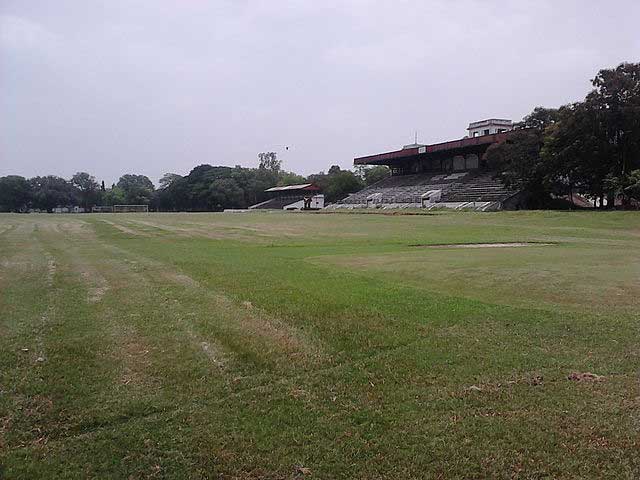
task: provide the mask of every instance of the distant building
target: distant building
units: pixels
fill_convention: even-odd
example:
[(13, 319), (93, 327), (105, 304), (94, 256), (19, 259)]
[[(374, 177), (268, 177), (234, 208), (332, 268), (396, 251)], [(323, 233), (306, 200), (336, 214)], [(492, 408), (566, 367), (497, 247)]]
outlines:
[(77, 206), (72, 206), (62, 207), (58, 206), (58, 207), (53, 208), (51, 212), (59, 214), (66, 213), (85, 213), (85, 209), (83, 207)]
[(502, 133), (513, 129), (513, 121), (506, 119), (489, 119), (470, 123), (467, 129), (469, 137), (477, 137), (486, 135)]

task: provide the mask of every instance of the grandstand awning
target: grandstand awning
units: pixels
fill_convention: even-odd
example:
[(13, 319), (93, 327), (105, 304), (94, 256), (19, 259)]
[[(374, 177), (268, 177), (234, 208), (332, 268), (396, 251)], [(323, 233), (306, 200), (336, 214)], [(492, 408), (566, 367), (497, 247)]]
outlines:
[(308, 183), (306, 184), (302, 184), (274, 187), (265, 190), (265, 192), (277, 192), (298, 191), (300, 190), (305, 191), (318, 191), (321, 189), (313, 183)]
[(372, 155), (354, 158), (354, 165), (392, 165), (407, 160), (411, 157), (415, 157), (419, 155), (425, 155), (448, 152), (454, 154), (471, 150), (486, 149), (490, 144), (503, 142), (513, 131), (467, 138), (434, 144), (414, 147), (383, 153)]

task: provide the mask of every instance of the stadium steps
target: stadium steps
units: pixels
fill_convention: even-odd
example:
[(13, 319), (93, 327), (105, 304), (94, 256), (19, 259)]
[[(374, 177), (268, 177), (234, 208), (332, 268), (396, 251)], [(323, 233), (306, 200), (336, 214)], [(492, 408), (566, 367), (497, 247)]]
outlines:
[(441, 190), (441, 198), (438, 203), (448, 204), (477, 203), (500, 203), (517, 192), (507, 188), (504, 184), (491, 173), (462, 172), (457, 174), (417, 174), (388, 177), (360, 191), (350, 195), (338, 203), (349, 205), (367, 205), (369, 198), (376, 205), (421, 204), (423, 194), (430, 190)]
[(274, 198), (269, 200), (259, 203), (249, 207), (249, 209), (253, 210), (266, 209), (282, 209), (286, 206), (296, 202), (299, 200), (289, 198), (285, 199)]
[(507, 188), (499, 179), (494, 178), (493, 174), (483, 174), (474, 178), (467, 182), (454, 186), (443, 193), (441, 201), (444, 202), (499, 202), (505, 200), (517, 192)]
[[(367, 198), (378, 193), (380, 198), (376, 199), (376, 203), (388, 204), (421, 203), (421, 196), (429, 190), (444, 190), (460, 182), (465, 178), (473, 176), (473, 172), (450, 175), (448, 174), (414, 174), (388, 177), (367, 187), (359, 192), (354, 193), (344, 199), (339, 203), (354, 204), (367, 204)], [(464, 177), (454, 178), (447, 178), (451, 176), (455, 177), (459, 175), (464, 175)]]

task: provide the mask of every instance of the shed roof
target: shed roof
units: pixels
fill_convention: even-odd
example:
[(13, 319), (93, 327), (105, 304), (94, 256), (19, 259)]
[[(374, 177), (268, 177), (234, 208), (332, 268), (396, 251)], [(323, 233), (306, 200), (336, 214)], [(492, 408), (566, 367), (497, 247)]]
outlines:
[(277, 192), (281, 191), (302, 190), (319, 190), (319, 187), (318, 187), (312, 183), (305, 183), (307, 184), (287, 185), (289, 186), (273, 187), (264, 191), (267, 192)]

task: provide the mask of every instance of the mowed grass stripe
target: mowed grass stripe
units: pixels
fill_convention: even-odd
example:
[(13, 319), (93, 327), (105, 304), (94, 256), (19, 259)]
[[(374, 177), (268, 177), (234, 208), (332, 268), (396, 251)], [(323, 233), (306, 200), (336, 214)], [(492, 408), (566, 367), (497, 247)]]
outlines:
[[(504, 241), (516, 238), (544, 237), (544, 227), (557, 223), (570, 232), (573, 217), (506, 214), (502, 216), (440, 215), (409, 220), (329, 217), (330, 221), (304, 215), (197, 215), (200, 224), (247, 227), (275, 235), (272, 241), (253, 243), (237, 239), (183, 238), (170, 232), (133, 236), (93, 217), (44, 217), (58, 225), (54, 238), (41, 241), (60, 263), (64, 289), (79, 289), (71, 298), (95, 311), (95, 316), (78, 311), (88, 322), (101, 322), (109, 376), (101, 390), (109, 415), (82, 415), (84, 407), (78, 398), (70, 398), (70, 409), (83, 418), (63, 435), (50, 437), (45, 456), (32, 447), (15, 449), (4, 463), (16, 478), (118, 478), (156, 476), (168, 478), (292, 478), (299, 465), (309, 467), (317, 478), (545, 478), (632, 478), (637, 468), (637, 419), (638, 318), (617, 310), (606, 317), (596, 312), (501, 306), (460, 297), (436, 289), (430, 291), (372, 271), (306, 261), (329, 255), (375, 254), (403, 249), (408, 242), (460, 241)], [(269, 340), (272, 330), (254, 332), (252, 324), (264, 317), (276, 329), (295, 333), (304, 348), (287, 349)], [(91, 280), (82, 272), (99, 273), (110, 287), (98, 301), (90, 303)], [(606, 377), (604, 382), (576, 383), (566, 378), (573, 371), (593, 371)], [(600, 226), (612, 223), (608, 216), (601, 224), (588, 217), (589, 229), (576, 230), (575, 238), (592, 239)], [(180, 224), (193, 216), (148, 216), (154, 223)], [(206, 355), (201, 342), (208, 342), (225, 360), (223, 367)], [(94, 239), (83, 229), (72, 229), (76, 218), (95, 225)], [(291, 237), (277, 235), (278, 228), (298, 232), (294, 244)], [(495, 223), (510, 223), (509, 233), (495, 233)], [(128, 216), (107, 216), (113, 223), (126, 225)], [(61, 235), (63, 223), (73, 234)], [(25, 246), (32, 239), (24, 228)]]
[(322, 347), (312, 339), (305, 338), (304, 334), (276, 317), (268, 315), (248, 302), (240, 302), (232, 300), (220, 292), (202, 285), (196, 280), (181, 272), (172, 265), (137, 254), (133, 255), (122, 248), (108, 244), (106, 248), (112, 253), (116, 252), (128, 266), (143, 275), (148, 285), (147, 293), (158, 297), (168, 309), (174, 313), (175, 320), (186, 327), (189, 336), (195, 338), (194, 334), (207, 333), (198, 343), (205, 353), (210, 354), (212, 349), (206, 346), (216, 345), (229, 351), (232, 356), (241, 358), (260, 367), (279, 364), (279, 368), (290, 368), (300, 363), (320, 361)]
[[(586, 340), (578, 332), (582, 329), (590, 331), (595, 327), (596, 331), (600, 328), (608, 328), (607, 326), (600, 324), (600, 320), (595, 320), (590, 317), (591, 324), (585, 325), (580, 323), (580, 316), (567, 316), (558, 323), (557, 328), (545, 333), (544, 330), (549, 328), (548, 320), (550, 316), (541, 311), (533, 317), (539, 317), (539, 320), (533, 322), (533, 331), (521, 336), (527, 341), (521, 346), (532, 363), (539, 365), (544, 362), (545, 358), (553, 358), (556, 362), (560, 352), (550, 346), (554, 344), (557, 345), (557, 341), (553, 341), (553, 338), (567, 341), (566, 348), (563, 349), (569, 357), (575, 353), (574, 348)], [(407, 303), (413, 306), (423, 304), (425, 300), (424, 296), (422, 301), (411, 296), (406, 289), (395, 288), (383, 281), (378, 281), (381, 285), (380, 290), (388, 291), (395, 297), (394, 302), (404, 304), (404, 300), (398, 300), (405, 298)], [(510, 313), (508, 321), (518, 317), (518, 314), (528, 314), (530, 318), (532, 312), (522, 309), (489, 308), (489, 317), (501, 313)], [(456, 307), (452, 310), (451, 303), (439, 302), (443, 314), (448, 313), (447, 323), (452, 320), (451, 314), (457, 310), (466, 310), (468, 302), (457, 302)], [(539, 340), (542, 345), (546, 340), (551, 340), (550, 344), (545, 347), (541, 345), (539, 356), (531, 356), (526, 343), (532, 341), (530, 339)], [(475, 341), (487, 346), (487, 338), (494, 340), (491, 336), (501, 332), (504, 325), (500, 324), (494, 329), (488, 329), (485, 336), (479, 334), (475, 339)], [(346, 286), (340, 283), (334, 292), (325, 290), (323, 293), (328, 294), (328, 298), (332, 300), (339, 296), (338, 290), (342, 289), (346, 289)], [(486, 363), (479, 362), (478, 366), (479, 370), (490, 370), (496, 366), (496, 364)], [(472, 319), (464, 326), (473, 325), (477, 322), (486, 330), (486, 324), (483, 325), (481, 318)], [(570, 361), (566, 361), (559, 366), (568, 370), (577, 366)], [(515, 355), (513, 361), (513, 366), (520, 365), (523, 359), (523, 355)], [(462, 339), (465, 333), (462, 329), (461, 336), (458, 341), (462, 348), (467, 343), (467, 339)], [(284, 292), (278, 292), (280, 302), (287, 304), (293, 303), (282, 297)], [(498, 342), (488, 342), (489, 348), (500, 348), (502, 345)], [(256, 277), (264, 279), (262, 276), (265, 272), (253, 270), (252, 272)], [(157, 254), (162, 251), (162, 245), (157, 245), (152, 251)], [(233, 265), (242, 264), (242, 260), (238, 258), (233, 258)], [(451, 373), (459, 380), (463, 379), (457, 370)], [(205, 251), (205, 244), (199, 244), (197, 251)], [(384, 295), (371, 292), (374, 299), (378, 299)], [(464, 365), (468, 371), (469, 362), (474, 362), (472, 357)], [(191, 256), (185, 252), (184, 255), (178, 255), (178, 258), (185, 258)], [(204, 265), (205, 261), (195, 261), (194, 264), (200, 265)], [(515, 321), (514, 323), (517, 327), (522, 328), (521, 322)], [(288, 270), (290, 276), (295, 277), (295, 272)], [(336, 279), (329, 275), (328, 276), (329, 281), (335, 281)], [(585, 365), (580, 367), (592, 368), (595, 365)], [(471, 351), (477, 354), (477, 347), (474, 347)], [(432, 301), (434, 296), (429, 296), (427, 301)], [(499, 359), (501, 364), (505, 359), (504, 356)], [(232, 278), (237, 279), (239, 275), (233, 274)], [(171, 249), (175, 251), (176, 245), (173, 244)], [(229, 254), (230, 249), (226, 249), (224, 253)], [(348, 282), (353, 282), (353, 277), (351, 276)], [(557, 380), (564, 380), (564, 377), (560, 376)], [(486, 305), (480, 308), (487, 310)], [(369, 334), (372, 332), (362, 328)], [(255, 289), (251, 288), (252, 293), (255, 293)], [(255, 268), (255, 258), (252, 263)], [(410, 314), (410, 311), (406, 311), (405, 314)], [(526, 325), (532, 320), (531, 317), (528, 321)], [(574, 321), (578, 323), (573, 327)], [(354, 282), (356, 287), (359, 282)], [(471, 306), (479, 306), (476, 303)], [(549, 357), (550, 352), (554, 354)], [(356, 301), (354, 303), (358, 304), (360, 302)], [(438, 314), (434, 316), (438, 319)], [(612, 326), (612, 331), (616, 328)], [(611, 372), (615, 372), (615, 367)], [(312, 308), (308, 311), (314, 311)], [(261, 252), (261, 256), (265, 253)], [(538, 336), (542, 333), (542, 337)]]

